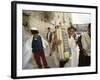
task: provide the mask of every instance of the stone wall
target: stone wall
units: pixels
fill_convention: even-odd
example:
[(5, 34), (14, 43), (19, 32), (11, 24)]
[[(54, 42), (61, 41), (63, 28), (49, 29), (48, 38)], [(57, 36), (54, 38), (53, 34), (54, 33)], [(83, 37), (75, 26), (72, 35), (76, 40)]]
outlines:
[(28, 31), (29, 32), (31, 27), (37, 27), (38, 28), (41, 35), (45, 38), (48, 26), (49, 27), (53, 28), (52, 29), (52, 31), (55, 27), (55, 25), (59, 25), (59, 23), (60, 23), (67, 28), (68, 27), (70, 26), (70, 22), (72, 22), (72, 20), (71, 13), (56, 12), (52, 12), (40, 11), (31, 11), (25, 10), (23, 11), (24, 15), (22, 16), (27, 16), (23, 18), (23, 23), (26, 24), (27, 23), (26, 27), (24, 27), (26, 31)]

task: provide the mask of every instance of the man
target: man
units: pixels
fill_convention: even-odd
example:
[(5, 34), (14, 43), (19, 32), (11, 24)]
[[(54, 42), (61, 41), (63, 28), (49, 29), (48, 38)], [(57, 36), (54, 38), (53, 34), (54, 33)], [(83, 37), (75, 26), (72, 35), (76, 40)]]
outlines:
[[(67, 47), (66, 39), (67, 40), (67, 35), (64, 36), (64, 34), (66, 34), (67, 31), (65, 30), (65, 28), (58, 25), (58, 26), (55, 27), (55, 31), (53, 35), (53, 44), (52, 44), (52, 50), (53, 50), (53, 53), (52, 53), (54, 55), (54, 61), (56, 65), (59, 65), (59, 67), (64, 67), (67, 61), (68, 62), (68, 59), (65, 58), (65, 54), (64, 53), (65, 53), (66, 49), (65, 48)], [(63, 29), (64, 29), (64, 32), (63, 32)], [(65, 41), (63, 41), (64, 39)], [(62, 42), (64, 42), (63, 44)], [(63, 34), (63, 33), (65, 33)], [(66, 45), (65, 44), (66, 44)]]
[(84, 66), (90, 66), (91, 62), (90, 59), (91, 59), (90, 55), (91, 57), (91, 24), (89, 24), (88, 27), (87, 32), (85, 32), (82, 36), (81, 41), (82, 43), (83, 53), (85, 57), (84, 62)]
[(32, 52), (35, 60), (38, 67), (38, 68), (42, 68), (42, 65), (41, 60), (43, 62), (43, 66), (46, 68), (50, 68), (48, 66), (44, 52), (44, 47), (45, 49), (47, 45), (48, 47), (48, 43), (39, 35), (39, 32), (37, 28), (33, 27), (32, 29), (31, 27), (31, 32), (33, 36), (32, 45)]
[(68, 33), (69, 38), (68, 36), (69, 47), (71, 51), (71, 67), (77, 67), (78, 66), (79, 54), (79, 48), (76, 42), (77, 42), (76, 28), (75, 27), (71, 25), (72, 26), (67, 29)]
[(48, 27), (48, 31), (46, 37), (46, 38), (49, 43), (50, 44), (52, 40), (52, 34), (51, 29), (52, 28)]
[(76, 40), (77, 40), (76, 29), (74, 26), (72, 26), (67, 29), (67, 31), (70, 39), (72, 37)]
[(57, 48), (60, 43), (60, 42), (57, 38), (57, 33), (56, 32), (58, 27), (59, 29), (59, 26), (55, 26), (55, 29), (53, 33), (52, 34), (52, 40), (51, 44), (52, 42), (51, 47), (51, 51), (52, 49), (51, 56), (53, 57), (53, 61), (54, 61), (56, 67), (59, 66), (59, 61), (58, 57), (59, 59), (58, 53), (58, 49)]

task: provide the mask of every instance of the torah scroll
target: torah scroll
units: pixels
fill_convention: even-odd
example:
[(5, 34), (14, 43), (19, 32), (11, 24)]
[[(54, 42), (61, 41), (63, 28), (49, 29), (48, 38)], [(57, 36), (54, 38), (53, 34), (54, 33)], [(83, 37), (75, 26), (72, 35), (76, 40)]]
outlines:
[(60, 60), (65, 60), (70, 58), (70, 49), (68, 43), (68, 38), (67, 29), (63, 27), (60, 27), (58, 28), (56, 34), (57, 32), (57, 39), (60, 40), (61, 40), (61, 44), (59, 45), (58, 46), (58, 51)]

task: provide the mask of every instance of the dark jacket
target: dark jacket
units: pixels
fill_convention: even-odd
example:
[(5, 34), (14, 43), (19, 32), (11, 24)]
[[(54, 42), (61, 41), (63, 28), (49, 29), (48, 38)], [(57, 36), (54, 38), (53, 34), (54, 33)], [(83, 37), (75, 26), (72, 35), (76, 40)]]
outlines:
[(35, 40), (35, 37), (33, 37), (32, 44), (32, 52), (35, 52), (40, 50), (44, 48), (43, 47), (41, 36), (38, 36)]
[(46, 38), (48, 41), (49, 42), (51, 43), (52, 39), (52, 32), (50, 32), (49, 39), (49, 41), (48, 39), (48, 35), (49, 31), (46, 36)]

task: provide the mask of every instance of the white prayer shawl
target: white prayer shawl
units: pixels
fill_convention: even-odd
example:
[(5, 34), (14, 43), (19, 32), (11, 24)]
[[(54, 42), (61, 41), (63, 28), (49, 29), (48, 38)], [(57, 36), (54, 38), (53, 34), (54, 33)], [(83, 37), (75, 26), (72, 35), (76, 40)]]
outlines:
[[(28, 68), (26, 67), (30, 68), (33, 68), (34, 66), (32, 62), (32, 61), (30, 63), (30, 60), (33, 60), (32, 58), (33, 58), (32, 52), (32, 48), (31, 48), (33, 36), (31, 37), (29, 38), (31, 39), (28, 39), (23, 47), (23, 60), (22, 58), (23, 62), (22, 60), (23, 66), (22, 64), (23, 68)], [(50, 49), (47, 41), (42, 37), (41, 37), (44, 50), (46, 58), (48, 56), (49, 56)]]
[(72, 53), (71, 58), (71, 67), (77, 67), (78, 66), (79, 58), (79, 48), (77, 44), (76, 46), (76, 42), (74, 38), (72, 37), (68, 39), (70, 50), (71, 48), (71, 55)]
[(82, 46), (86, 51), (87, 55), (90, 56), (91, 54), (91, 39), (89, 35), (88, 36), (88, 32), (84, 32), (86, 33), (83, 33), (81, 41), (82, 42)]

